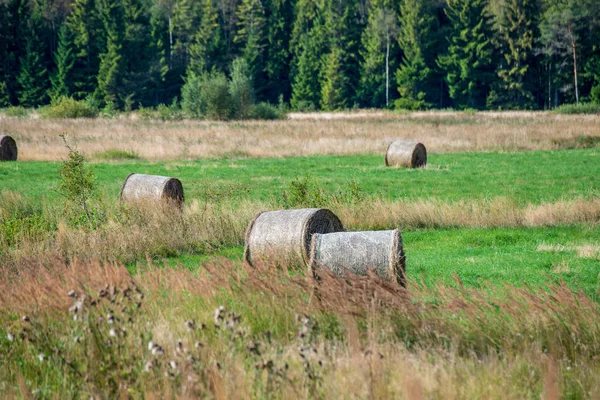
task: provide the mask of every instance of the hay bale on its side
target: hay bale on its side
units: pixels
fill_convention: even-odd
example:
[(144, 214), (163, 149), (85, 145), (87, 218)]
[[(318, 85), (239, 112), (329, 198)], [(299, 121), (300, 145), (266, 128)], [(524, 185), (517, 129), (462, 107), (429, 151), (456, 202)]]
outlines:
[(271, 262), (289, 266), (309, 265), (309, 253), (312, 235), (316, 233), (326, 233), (343, 231), (343, 225), (337, 216), (329, 210), (316, 208), (272, 211), (258, 213), (250, 223), (246, 232), (245, 242), (244, 259), (251, 265), (256, 262)]
[(397, 282), (404, 285), (405, 279), (405, 268), (406, 260), (400, 231), (396, 229), (383, 231), (345, 232), (322, 234), (315, 234), (312, 238), (310, 267), (314, 274), (319, 268), (325, 268), (342, 277), (348, 270), (357, 275), (366, 275), (369, 269), (383, 280)]
[(173, 202), (181, 208), (184, 201), (184, 193), (182, 184), (179, 179), (162, 176), (149, 175), (132, 173), (128, 176), (123, 184), (120, 194), (120, 200), (124, 202), (147, 201), (161, 201), (165, 200)]
[(18, 156), (18, 151), (16, 143), (14, 139), (10, 136), (0, 136), (0, 161), (16, 161)]
[(422, 144), (417, 142), (403, 141), (398, 140), (391, 143), (388, 147), (385, 157), (385, 165), (390, 166), (414, 168), (423, 167), (427, 164), (427, 154), (425, 146)]

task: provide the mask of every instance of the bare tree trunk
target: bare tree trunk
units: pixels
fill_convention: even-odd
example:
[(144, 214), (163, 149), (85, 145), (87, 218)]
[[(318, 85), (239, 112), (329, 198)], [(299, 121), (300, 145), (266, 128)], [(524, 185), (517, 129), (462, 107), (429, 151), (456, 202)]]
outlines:
[[(573, 56), (574, 66), (574, 80), (575, 88), (576, 104), (579, 104), (578, 80), (577, 69), (577, 61), (576, 44), (572, 34), (571, 35), (571, 44)], [(569, 29), (569, 33), (571, 33), (571, 32)]]
[(172, 62), (173, 46), (173, 39), (172, 22), (170, 14), (168, 19), (169, 27), (169, 41), (170, 47), (169, 58), (170, 62)]
[(551, 80), (551, 61), (548, 65), (548, 109), (551, 109), (552, 107), (552, 99)]
[(386, 107), (389, 107), (389, 58), (390, 40), (390, 36), (389, 31), (386, 36)]

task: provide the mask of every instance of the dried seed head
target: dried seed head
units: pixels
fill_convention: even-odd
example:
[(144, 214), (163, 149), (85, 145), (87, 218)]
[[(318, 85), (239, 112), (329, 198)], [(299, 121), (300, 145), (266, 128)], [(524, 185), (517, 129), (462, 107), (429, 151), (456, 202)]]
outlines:
[(149, 372), (155, 365), (155, 364), (154, 360), (150, 360), (145, 364), (144, 369), (145, 372)]
[(45, 357), (43, 353), (40, 353), (38, 356), (39, 361), (42, 362), (44, 361)]
[(195, 328), (195, 322), (192, 320), (186, 320), (185, 323), (186, 328), (189, 330), (194, 330)]
[(30, 320), (29, 316), (25, 315), (22, 317), (22, 320), (25, 322), (30, 322)]
[(75, 298), (77, 297), (77, 293), (73, 290), (69, 290), (67, 294), (70, 297)]
[(10, 342), (14, 341), (14, 337), (15, 338), (13, 334), (9, 332), (7, 334), (7, 338)]
[(74, 342), (77, 343), (81, 343), (81, 338), (78, 336), (77, 335), (74, 339)]
[(110, 329), (109, 334), (110, 336), (115, 337), (117, 336), (117, 334), (115, 330), (116, 329)]
[(199, 348), (203, 347), (203, 344), (200, 342), (195, 342), (194, 346), (195, 348)]
[(173, 369), (177, 369), (177, 365), (176, 361), (172, 360), (169, 362), (169, 366)]
[(153, 346), (154, 348), (154, 343), (153, 341), (149, 341), (148, 344), (148, 350), (152, 350)]

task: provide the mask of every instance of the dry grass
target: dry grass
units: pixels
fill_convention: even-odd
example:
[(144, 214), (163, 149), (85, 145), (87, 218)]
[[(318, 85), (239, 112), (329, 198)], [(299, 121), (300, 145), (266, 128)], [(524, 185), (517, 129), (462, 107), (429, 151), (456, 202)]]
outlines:
[[(289, 398), (359, 398), (446, 399), (479, 398), (529, 399), (546, 398), (594, 398), (599, 395), (600, 307), (581, 293), (574, 293), (561, 283), (543, 291), (514, 287), (471, 289), (459, 285), (427, 288), (411, 280), (406, 290), (375, 279), (351, 276), (341, 281), (325, 273), (318, 281), (305, 277), (290, 277), (287, 271), (267, 266), (250, 267), (225, 261), (205, 265), (198, 275), (182, 269), (150, 268), (131, 277), (122, 265), (78, 262), (67, 265), (60, 262), (24, 269), (19, 274), (0, 275), (0, 330), (3, 334), (19, 332), (20, 326), (28, 329), (22, 346), (19, 338), (11, 343), (0, 337), (0, 361), (9, 368), (0, 368), (0, 386), (5, 394), (56, 392), (101, 397), (144, 392), (146, 397)], [(106, 357), (94, 360), (81, 346), (92, 346), (83, 329), (88, 320), (74, 321), (65, 310), (74, 300), (66, 295), (72, 289), (99, 301), (99, 289), (110, 294), (97, 308), (103, 313), (114, 304), (122, 306), (125, 290), (143, 291), (144, 304), (129, 324), (95, 325), (93, 307), (89, 318), (96, 334), (108, 336), (108, 328), (127, 326), (128, 336), (117, 336), (119, 348), (103, 347)], [(230, 332), (213, 328), (214, 309), (224, 303), (242, 318)], [(186, 362), (180, 350), (191, 349), (196, 338), (201, 337), (200, 361)], [(116, 367), (127, 374), (117, 374), (94, 367), (95, 363), (105, 364), (108, 356), (117, 357)], [(60, 352), (46, 354), (52, 367), (38, 361), (39, 351), (50, 345), (60, 347)], [(148, 339), (161, 345), (165, 355), (152, 356), (146, 345)], [(187, 330), (185, 320), (208, 326), (201, 332)], [(296, 314), (309, 316), (318, 326), (303, 319), (299, 330)], [(149, 360), (157, 360), (151, 372), (141, 372)], [(31, 322), (17, 322), (14, 317), (26, 314)], [(73, 341), (73, 334), (83, 334), (81, 344)], [(259, 342), (260, 358), (251, 349)], [(176, 360), (178, 368), (171, 368), (167, 360)], [(84, 380), (75, 371), (89, 372)], [(271, 367), (261, 367), (263, 361), (272, 361)]]
[(397, 138), (423, 142), (430, 153), (475, 151), (552, 149), (575, 146), (579, 137), (600, 138), (600, 117), (593, 115), (558, 115), (540, 112), (469, 113), (453, 112), (422, 112), (410, 114), (399, 114), (388, 112), (292, 114), (287, 121), (262, 121), (230, 122), (192, 121), (170, 122), (138, 120), (134, 114), (120, 119), (66, 120), (44, 120), (0, 117), (0, 131), (13, 136), (18, 142), (20, 160), (60, 160), (68, 154), (58, 137), (61, 132), (68, 132), (72, 143), (87, 157), (112, 151), (127, 151), (149, 160), (164, 160), (230, 156), (263, 157), (302, 156), (321, 154), (347, 155), (352, 154), (384, 154), (388, 144)]

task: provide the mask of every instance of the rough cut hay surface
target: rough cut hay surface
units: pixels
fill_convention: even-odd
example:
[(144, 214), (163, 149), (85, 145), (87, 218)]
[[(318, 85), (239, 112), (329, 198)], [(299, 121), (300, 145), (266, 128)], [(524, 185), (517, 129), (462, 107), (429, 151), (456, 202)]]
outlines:
[(348, 270), (357, 275), (367, 275), (367, 270), (370, 270), (383, 280), (404, 284), (405, 266), (405, 256), (403, 248), (401, 234), (398, 229), (382, 231), (344, 232), (321, 234), (315, 234), (312, 239), (310, 268), (314, 272), (321, 268), (325, 268), (342, 277)]
[(12, 137), (8, 136), (4, 136), (0, 135), (0, 161), (17, 161), (18, 151), (17, 146), (15, 141)]
[(290, 266), (308, 266), (311, 239), (313, 234), (343, 231), (343, 225), (337, 216), (329, 210), (316, 208), (286, 210), (262, 212), (256, 215), (249, 225), (246, 234), (244, 257), (249, 264), (260, 262), (267, 262)]
[(425, 166), (427, 162), (427, 154), (425, 146), (421, 143), (406, 141), (402, 141), (398, 140), (391, 143), (388, 147), (385, 158), (385, 165), (390, 166), (416, 168)]
[(184, 193), (182, 184), (178, 179), (169, 177), (161, 176), (149, 175), (132, 173), (128, 176), (123, 184), (120, 195), (120, 200), (125, 202), (138, 201), (154, 201), (167, 200), (174, 201), (177, 205), (182, 206), (184, 201)]

